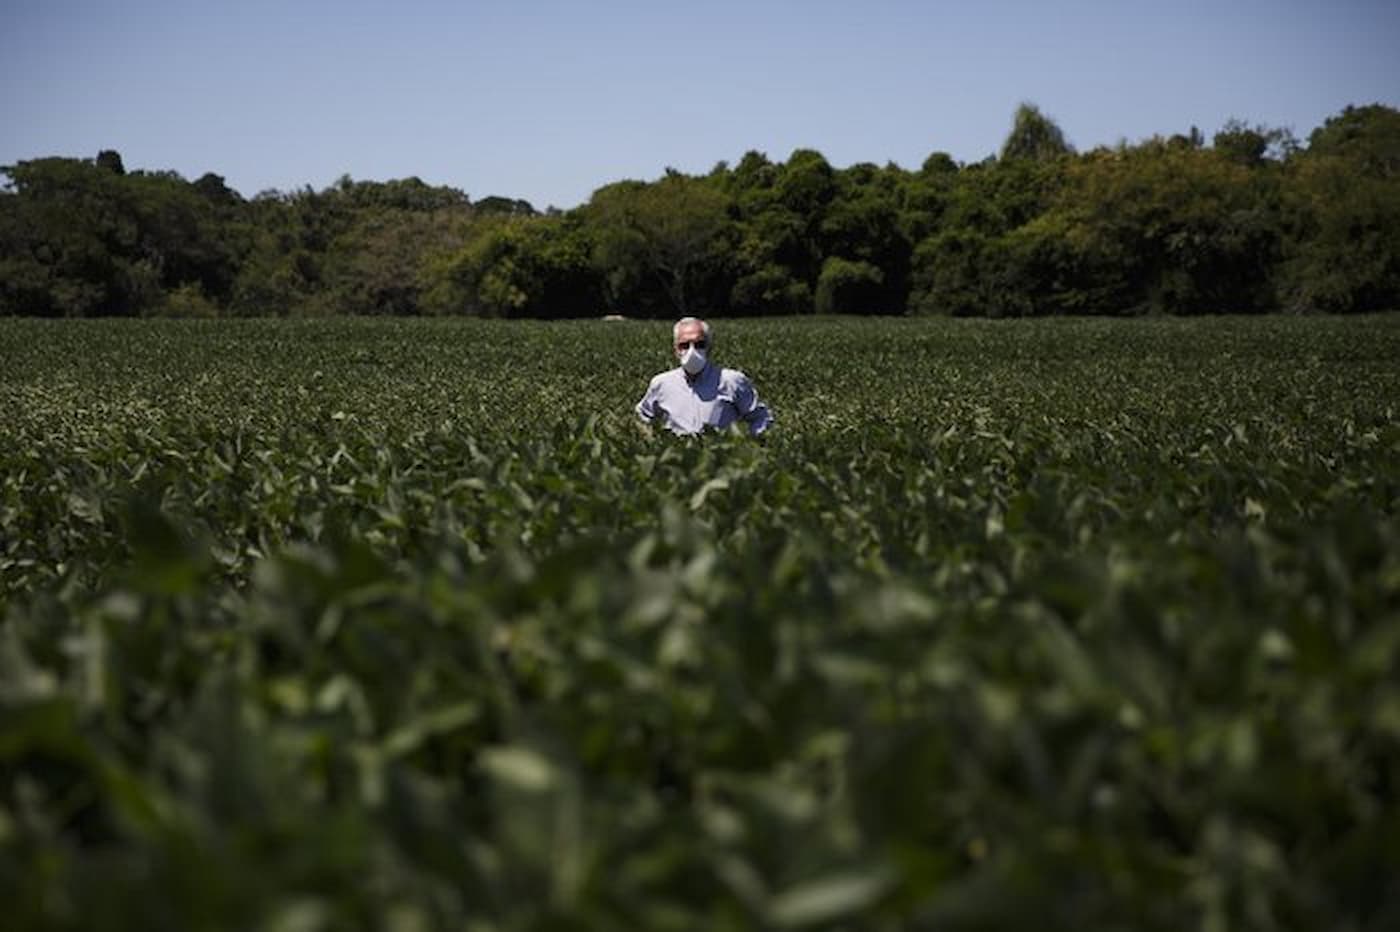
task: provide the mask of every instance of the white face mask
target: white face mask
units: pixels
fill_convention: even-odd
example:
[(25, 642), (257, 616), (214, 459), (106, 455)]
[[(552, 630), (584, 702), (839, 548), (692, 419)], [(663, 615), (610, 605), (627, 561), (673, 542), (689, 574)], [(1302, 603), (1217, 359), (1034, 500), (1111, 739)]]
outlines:
[(680, 362), (685, 372), (691, 375), (697, 375), (705, 368), (707, 361), (704, 351), (692, 345), (680, 355)]

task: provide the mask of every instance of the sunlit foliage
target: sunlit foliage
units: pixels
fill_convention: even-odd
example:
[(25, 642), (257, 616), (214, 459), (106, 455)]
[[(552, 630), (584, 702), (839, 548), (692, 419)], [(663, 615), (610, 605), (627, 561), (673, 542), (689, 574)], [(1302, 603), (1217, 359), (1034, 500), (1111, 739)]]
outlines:
[(964, 165), (935, 150), (917, 171), (865, 162), (838, 169), (814, 149), (796, 149), (780, 161), (753, 150), (700, 176), (668, 169), (657, 179), (602, 180), (586, 205), (539, 213), (527, 202), (494, 194), (478, 199), (413, 178), (381, 182), (342, 180), (323, 191), (264, 192), (246, 202), (210, 172), (191, 184), (170, 172), (127, 171), (118, 152), (105, 150), (95, 159), (45, 158), (3, 167), (9, 190), (0, 190), (0, 316), (229, 316), (442, 315), (549, 318), (597, 317), (671, 318), (690, 313), (748, 316), (822, 313), (991, 317), (1292, 312), (1346, 313), (1400, 309), (1400, 111), (1378, 104), (1343, 109), (1301, 143), (1290, 130), (1229, 120), (1207, 145), (1199, 129), (1076, 153), (1060, 128), (1032, 104), (1020, 106), (999, 156)]
[(810, 320), (720, 322), (719, 356), (750, 373), (778, 420), (761, 442), (733, 434), (680, 440), (641, 429), (630, 410), (650, 375), (667, 364), (667, 323), (448, 321), (0, 321), (0, 894), (11, 929), (161, 929), (1388, 928), (1400, 922), (1400, 418), (1400, 319), (1359, 317), (1110, 321)]

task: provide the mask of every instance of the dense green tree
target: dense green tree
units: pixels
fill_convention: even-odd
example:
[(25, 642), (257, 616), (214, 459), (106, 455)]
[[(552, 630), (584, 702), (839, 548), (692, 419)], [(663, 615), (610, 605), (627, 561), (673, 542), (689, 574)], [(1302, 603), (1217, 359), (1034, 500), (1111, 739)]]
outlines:
[(832, 256), (825, 261), (817, 286), (815, 300), (817, 312), (825, 314), (864, 314), (877, 313), (886, 309), (881, 303), (884, 299), (884, 274), (880, 268), (868, 262)]
[(902, 178), (898, 197), (900, 230), (906, 241), (912, 244), (920, 242), (938, 229), (950, 204), (953, 190), (958, 181), (959, 166), (946, 152), (934, 152), (926, 159), (919, 171), (911, 173)]
[(330, 239), (319, 231), (322, 225), (314, 216), (322, 202), (308, 189), (287, 194), (274, 191), (261, 193), (247, 204), (244, 212), (248, 225), (248, 248), (232, 290), (229, 306), (231, 314), (242, 316), (281, 316), (332, 311), (330, 307), (317, 302), (322, 290), (321, 266), (325, 248)]
[(819, 231), (824, 262), (816, 293), (818, 310), (822, 310), (823, 280), (828, 277), (831, 259), (838, 258), (876, 270), (880, 274), (860, 289), (861, 313), (901, 313), (907, 302), (908, 275), (912, 248), (900, 224), (901, 171), (893, 165), (883, 169), (868, 163), (856, 165), (838, 174), (838, 191), (825, 212)]
[(1290, 163), (1284, 192), (1289, 231), (1280, 277), (1284, 305), (1292, 310), (1357, 311), (1400, 308), (1400, 111), (1377, 105), (1347, 109), (1313, 132), (1307, 150)]
[(1013, 118), (1013, 125), (1000, 151), (1000, 160), (1027, 159), (1034, 161), (1050, 161), (1069, 154), (1073, 151), (1059, 126), (1031, 103), (1022, 103), (1018, 107)]
[(736, 264), (740, 271), (730, 290), (728, 307), (731, 312), (741, 315), (780, 315), (809, 313), (813, 308), (812, 290), (806, 283), (797, 279), (790, 268), (773, 260), (761, 242), (750, 240), (737, 251)]
[[(582, 214), (593, 248), (594, 265), (604, 282), (611, 307), (617, 312), (649, 316), (659, 313), (689, 314), (707, 303), (726, 251), (723, 236), (730, 228), (731, 198), (712, 181), (670, 171), (655, 183), (622, 182), (597, 190)], [(657, 288), (665, 299), (663, 307), (655, 298)]]
[(1029, 158), (1010, 158), (965, 169), (947, 201), (939, 231), (924, 240), (915, 254), (911, 307), (920, 312), (1008, 314), (1254, 311), (1274, 306), (1273, 271), (1280, 251), (1278, 173), (1255, 171), (1230, 151), (1209, 151), (1172, 141), (1152, 140), (1139, 146), (1097, 151), (1077, 158), (1038, 162)]
[(10, 190), (0, 197), (0, 312), (8, 315), (83, 316), (124, 313), (130, 301), (131, 287), (116, 254), (130, 251), (129, 236), (115, 207), (117, 177), (76, 159), (50, 158), (20, 162), (4, 168)]
[(1212, 139), (1213, 148), (1230, 160), (1247, 167), (1259, 167), (1267, 160), (1279, 160), (1293, 155), (1299, 148), (1297, 141), (1289, 130), (1281, 128), (1270, 128), (1262, 126), (1250, 126), (1239, 119), (1231, 119)]
[(432, 285), (430, 269), (462, 247), (472, 223), (472, 211), (467, 208), (442, 208), (435, 210), (386, 209), (368, 212), (335, 241), (328, 253), (323, 273), (328, 297), (338, 313), (373, 315), (412, 315), (424, 312), (423, 295)]
[(222, 206), (232, 206), (242, 202), (242, 197), (235, 191), (227, 186), (224, 177), (211, 172), (207, 172), (194, 182), (193, 186), (196, 191), (212, 203)]
[[(346, 174), (340, 178), (334, 187), (322, 193), (324, 197), (354, 209), (397, 209), (413, 211), (435, 211), (469, 206), (470, 201), (464, 192), (448, 186), (431, 186), (416, 177), (379, 182), (371, 181), (354, 181)], [(525, 213), (534, 213), (527, 209)]]
[(1028, 157), (978, 162), (951, 175), (943, 165), (915, 182), (915, 190), (929, 192), (938, 212), (938, 221), (919, 224), (917, 216), (904, 218), (905, 229), (928, 230), (912, 252), (909, 285), (909, 309), (916, 313), (1006, 316), (1033, 313), (1034, 301), (1018, 287), (1025, 244), (1008, 239), (1013, 233), (1045, 213), (1065, 183), (1066, 159), (1039, 161)]
[(949, 191), (939, 228), (974, 228), (987, 235), (999, 235), (1007, 233), (1028, 222), (1048, 208), (1062, 184), (1069, 161), (1042, 162), (1026, 159), (989, 160), (968, 166), (958, 173)]
[(1339, 114), (1330, 118), (1310, 135), (1307, 151), (1310, 156), (1330, 156), (1346, 160), (1367, 175), (1380, 178), (1393, 178), (1400, 174), (1400, 110), (1379, 104), (1358, 107), (1348, 106)]
[[(1073, 256), (1060, 264), (1071, 274), (1060, 278), (1058, 287), (1072, 292), (1059, 298), (1065, 306), (1100, 313), (1128, 311), (1179, 313), (1257, 312), (1274, 306), (1272, 269), (1279, 255), (1278, 177), (1255, 173), (1226, 153), (1180, 147), (1158, 138), (1136, 146), (1095, 152), (1073, 164), (1053, 207), (1055, 221), (1042, 229), (1064, 239)], [(1044, 286), (1047, 273), (1037, 277)]]
[(251, 241), (229, 307), (238, 314), (418, 314), (428, 264), (438, 255), (460, 247), (474, 211), (466, 195), (451, 187), (432, 187), (415, 178), (383, 182), (355, 181), (345, 175), (333, 186), (318, 192), (308, 188), (285, 194), (273, 192), (257, 197), (244, 208)]
[(438, 259), (427, 272), (428, 287), (423, 297), (423, 308), (431, 313), (499, 317), (581, 317), (598, 315), (603, 303), (602, 289), (590, 263), (591, 245), (578, 216), (542, 217), (493, 216), (476, 223), (463, 247)]
[(120, 153), (115, 150), (103, 150), (98, 153), (95, 162), (98, 167), (117, 175), (124, 175), (126, 171)]
[(514, 199), (493, 195), (477, 200), (474, 205), (477, 212), (484, 215), (493, 214), (501, 214), (517, 216), (534, 216), (537, 212), (528, 201), (521, 199)]
[(174, 172), (128, 170), (114, 149), (90, 159), (36, 159), (7, 167), (0, 197), (0, 314), (66, 315), (357, 314), (458, 313), (568, 317), (608, 309), (631, 315), (840, 313), (1057, 314), (1190, 313), (1287, 309), (1341, 312), (1400, 307), (1400, 112), (1380, 104), (1347, 108), (1310, 133), (1306, 149), (1287, 131), (1230, 120), (1206, 143), (1200, 130), (1075, 155), (1058, 126), (1031, 104), (1023, 104), (997, 157), (964, 166), (936, 151), (915, 171), (864, 162), (837, 170), (816, 150), (798, 149), (780, 164), (753, 150), (698, 177), (671, 171), (656, 181), (606, 184), (583, 208), (539, 216), (527, 201), (492, 195), (473, 204), (462, 191), (409, 178), (376, 183), (343, 177), (325, 190), (269, 191), (247, 201), (211, 171), (190, 184)]
[(926, 176), (944, 176), (956, 174), (958, 170), (958, 165), (951, 155), (943, 151), (935, 151), (926, 158), (920, 169), (920, 174)]
[(737, 166), (720, 177), (721, 183), (726, 183), (731, 193), (740, 198), (751, 192), (767, 192), (772, 190), (778, 175), (778, 169), (766, 155), (755, 150), (749, 150), (743, 156)]
[[(731, 284), (725, 301), (735, 314), (779, 314), (810, 313), (813, 309), (813, 289), (815, 285), (815, 255), (817, 247), (808, 217), (784, 203), (779, 193), (779, 180), (785, 176), (786, 166), (771, 162), (766, 155), (752, 151), (746, 153), (733, 171), (717, 180), (733, 195), (737, 216), (728, 267)], [(820, 175), (822, 165), (813, 158), (811, 167)], [(787, 185), (786, 196), (796, 196), (792, 184)]]
[(233, 280), (237, 258), (226, 246), (221, 214), (175, 173), (117, 172), (112, 152), (103, 161), (53, 158), (22, 162), (4, 169), (12, 190), (0, 206), (0, 251), (5, 258), (0, 270), (0, 306), (4, 313), (53, 316), (132, 315), (158, 306), (165, 290), (191, 285), (216, 298), (226, 294)]
[(778, 253), (781, 262), (791, 268), (795, 277), (814, 288), (822, 266), (824, 254), (821, 230), (829, 206), (839, 193), (836, 172), (821, 154), (813, 150), (800, 149), (793, 152), (786, 163), (781, 166), (773, 187), (774, 201), (766, 212), (773, 215), (778, 224), (792, 233)]
[(790, 211), (819, 222), (821, 213), (837, 194), (837, 183), (836, 172), (824, 157), (816, 150), (800, 149), (794, 151), (779, 171), (775, 180), (774, 188), (778, 201)]
[(222, 301), (228, 296), (237, 272), (238, 261), (237, 246), (225, 228), (232, 217), (221, 205), (213, 203), (177, 175), (136, 172), (128, 175), (126, 180), (127, 210), (138, 226), (141, 258), (158, 268), (162, 288), (193, 286), (215, 301)]
[(956, 316), (984, 315), (989, 304), (984, 272), (989, 238), (973, 227), (949, 227), (927, 237), (915, 248), (912, 261), (909, 309), (914, 313)]

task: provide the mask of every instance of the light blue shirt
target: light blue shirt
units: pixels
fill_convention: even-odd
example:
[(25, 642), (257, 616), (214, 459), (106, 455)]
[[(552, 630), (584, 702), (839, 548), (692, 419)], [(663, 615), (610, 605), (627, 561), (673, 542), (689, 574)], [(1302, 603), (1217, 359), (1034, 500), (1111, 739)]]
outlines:
[(737, 420), (745, 421), (752, 435), (759, 435), (768, 428), (772, 419), (769, 410), (759, 399), (750, 379), (741, 371), (719, 367), (711, 362), (692, 382), (680, 367), (659, 374), (653, 377), (643, 397), (636, 407), (637, 414), (649, 424), (659, 418), (666, 428), (677, 434), (696, 434), (708, 429), (724, 430)]

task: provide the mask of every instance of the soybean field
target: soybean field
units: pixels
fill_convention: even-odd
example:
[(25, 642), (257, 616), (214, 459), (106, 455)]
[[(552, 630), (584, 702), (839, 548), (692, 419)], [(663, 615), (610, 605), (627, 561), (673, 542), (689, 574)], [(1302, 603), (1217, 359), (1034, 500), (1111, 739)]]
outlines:
[(1394, 316), (1002, 321), (827, 318), (716, 321), (716, 360), (747, 372), (776, 418), (769, 434), (679, 438), (641, 426), (632, 411), (651, 375), (671, 365), (667, 322), (326, 319), (225, 321), (0, 321), (0, 895), (6, 928), (127, 930), (960, 929), (1376, 929), (1400, 927), (1400, 314)]

